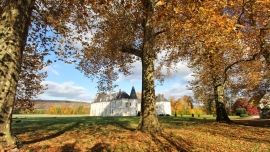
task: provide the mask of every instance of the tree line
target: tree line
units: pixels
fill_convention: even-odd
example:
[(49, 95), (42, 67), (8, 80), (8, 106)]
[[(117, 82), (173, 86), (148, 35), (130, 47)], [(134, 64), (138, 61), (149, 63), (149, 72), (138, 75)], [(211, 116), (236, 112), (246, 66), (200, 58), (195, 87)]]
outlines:
[[(194, 106), (192, 105), (197, 104), (193, 100), (191, 96), (184, 95), (183, 97), (176, 99), (174, 97), (170, 97), (169, 100), (171, 104), (172, 115), (177, 115), (175, 116), (184, 115), (193, 115), (191, 114), (198, 115), (206, 114), (209, 115), (216, 115), (216, 111), (214, 107), (216, 105), (210, 105), (201, 104)], [(245, 114), (249, 116), (256, 115), (260, 114), (259, 113), (257, 108), (257, 104), (253, 102), (249, 102), (247, 98), (243, 98), (243, 97), (237, 99), (231, 103), (226, 103), (225, 108), (228, 115), (236, 115), (240, 116), (243, 114)]]
[(54, 106), (56, 107), (51, 107), (48, 109), (36, 109), (32, 110), (28, 109), (22, 110), (19, 111), (20, 114), (61, 114), (65, 115), (80, 114), (90, 114), (90, 110), (89, 108), (85, 108), (82, 106), (77, 107), (77, 108), (64, 107), (60, 107)]

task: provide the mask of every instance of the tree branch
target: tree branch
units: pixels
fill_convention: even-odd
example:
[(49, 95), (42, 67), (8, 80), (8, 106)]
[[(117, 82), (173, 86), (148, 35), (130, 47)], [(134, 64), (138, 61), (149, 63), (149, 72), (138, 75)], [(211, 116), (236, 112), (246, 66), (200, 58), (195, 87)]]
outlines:
[(249, 59), (239, 60), (226, 67), (224, 71), (225, 76), (224, 78), (223, 85), (227, 80), (227, 71), (233, 67), (235, 65), (243, 62), (247, 62), (255, 60), (256, 57), (262, 53), (260, 52), (254, 54), (253, 53), (252, 58)]
[(240, 20), (242, 15), (244, 14), (245, 10), (245, 6), (250, 2), (252, 1), (250, 0), (246, 2), (244, 2), (244, 0), (243, 1), (243, 6), (240, 14), (237, 20), (237, 23), (240, 24), (241, 24)]
[(130, 47), (122, 46), (121, 52), (126, 53), (132, 54), (140, 58), (142, 58), (142, 51), (138, 49), (136, 49), (132, 47)]
[(266, 38), (269, 33), (268, 30), (270, 30), (270, 20), (269, 18), (266, 24), (267, 25), (265, 25), (259, 29), (260, 31), (259, 39), (260, 41), (260, 49), (261, 49), (260, 51), (262, 55), (265, 59), (268, 65), (270, 65), (270, 60), (269, 49), (269, 45), (267, 45)]
[(155, 37), (159, 35), (160, 34), (164, 33), (166, 30), (163, 30), (155, 33)]

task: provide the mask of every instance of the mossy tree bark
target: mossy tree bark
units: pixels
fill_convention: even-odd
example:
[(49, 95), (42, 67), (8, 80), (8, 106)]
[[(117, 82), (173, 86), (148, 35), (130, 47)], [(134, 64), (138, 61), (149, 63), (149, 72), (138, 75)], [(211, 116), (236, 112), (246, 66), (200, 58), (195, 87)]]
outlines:
[(230, 118), (229, 118), (225, 108), (224, 99), (224, 87), (223, 85), (219, 85), (213, 88), (215, 89), (214, 91), (215, 95), (216, 109), (216, 121), (219, 122), (231, 122)]
[(145, 53), (144, 54), (142, 60), (142, 86), (142, 92), (141, 111), (141, 116), (139, 126), (140, 131), (144, 131), (152, 133), (160, 133), (162, 130), (157, 117), (156, 110), (155, 92), (154, 83), (154, 58), (148, 56), (152, 56)]
[(22, 61), (22, 55), (25, 45), (28, 32), (28, 28), (30, 24), (31, 13), (34, 5), (34, 0), (6, 0), (2, 7), (0, 21), (0, 76), (0, 149), (4, 149), (8, 147), (16, 147), (16, 142), (15, 138), (11, 132), (11, 128), (12, 112), (16, 90), (20, 70)]
[(267, 41), (270, 31), (270, 20), (267, 25), (266, 24), (265, 28), (261, 28), (260, 31), (260, 38), (261, 44), (260, 42), (261, 53), (265, 59), (266, 62), (269, 66), (270, 64), (270, 50), (269, 52), (270, 45)]
[(154, 6), (155, 4), (153, 0), (149, 0), (144, 2), (144, 6), (147, 11), (145, 11), (144, 16), (143, 26), (144, 32), (144, 37), (142, 54), (141, 58), (142, 62), (142, 94), (141, 111), (141, 115), (139, 125), (139, 130), (144, 131), (152, 133), (161, 133), (162, 130), (159, 122), (157, 116), (156, 110), (155, 91), (154, 78), (155, 80), (154, 73), (154, 64), (156, 57), (156, 53), (154, 49), (154, 45), (155, 33), (153, 25), (153, 20)]

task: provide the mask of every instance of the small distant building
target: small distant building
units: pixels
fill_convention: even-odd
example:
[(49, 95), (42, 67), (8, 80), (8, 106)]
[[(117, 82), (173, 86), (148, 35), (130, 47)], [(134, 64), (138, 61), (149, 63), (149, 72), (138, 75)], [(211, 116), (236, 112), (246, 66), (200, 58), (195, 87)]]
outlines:
[[(91, 103), (90, 116), (137, 116), (138, 114), (141, 110), (141, 99), (137, 97), (136, 92), (134, 87), (133, 86), (129, 95), (125, 91), (121, 91), (121, 90), (117, 93), (109, 93), (111, 94), (101, 93), (97, 94), (95, 100)], [(157, 115), (163, 114), (166, 115), (166, 114), (171, 115), (171, 107), (170, 103), (164, 96), (159, 94), (160, 95), (156, 96), (156, 101)]]

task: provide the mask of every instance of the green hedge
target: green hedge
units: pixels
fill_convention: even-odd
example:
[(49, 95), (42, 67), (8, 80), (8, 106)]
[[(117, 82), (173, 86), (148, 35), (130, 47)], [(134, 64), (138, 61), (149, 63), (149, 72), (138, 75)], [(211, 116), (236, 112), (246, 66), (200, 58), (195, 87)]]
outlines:
[(236, 109), (235, 110), (235, 114), (239, 116), (241, 116), (243, 114), (247, 114), (247, 112), (245, 108), (238, 108)]
[(247, 114), (241, 114), (240, 117), (249, 117), (249, 115)]

